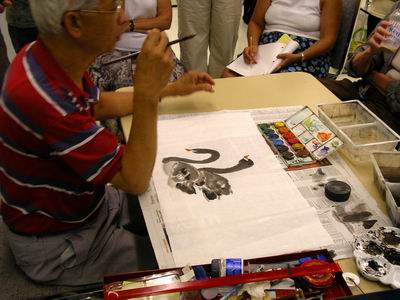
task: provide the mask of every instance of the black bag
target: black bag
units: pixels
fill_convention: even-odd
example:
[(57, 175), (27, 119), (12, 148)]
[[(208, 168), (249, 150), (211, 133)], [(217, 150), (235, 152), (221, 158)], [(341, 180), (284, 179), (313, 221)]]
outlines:
[(255, 7), (257, 2), (257, 0), (244, 0), (243, 6), (244, 6), (243, 18), (242, 18), (245, 23), (248, 24), (251, 18)]

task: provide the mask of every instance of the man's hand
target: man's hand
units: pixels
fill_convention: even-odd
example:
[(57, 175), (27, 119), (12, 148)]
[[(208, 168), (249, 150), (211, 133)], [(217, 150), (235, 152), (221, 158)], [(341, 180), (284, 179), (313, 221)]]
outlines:
[[(157, 28), (149, 31), (148, 37), (146, 39), (141, 52), (138, 58), (136, 71), (135, 72), (135, 102), (143, 98), (151, 99), (157, 102), (170, 77), (170, 75), (174, 65), (170, 48), (168, 46), (168, 39), (165, 33), (161, 33)], [(142, 97), (137, 97), (139, 95)]]
[(1, 0), (0, 9), (0, 13), (3, 13), (5, 9), (5, 7), (10, 6), (12, 5), (12, 1), (10, 0), (3, 0), (2, 2)]
[(278, 67), (273, 70), (273, 72), (277, 72), (286, 67), (296, 62), (301, 61), (301, 54), (297, 53), (298, 54), (288, 53), (282, 53), (277, 56), (277, 58), (282, 60)]
[(204, 72), (199, 72), (191, 71), (186, 73), (178, 80), (176, 82), (169, 85), (163, 90), (162, 96), (179, 96), (188, 95), (198, 91), (214, 92), (213, 87), (215, 83), (210, 75)]
[(381, 21), (379, 25), (372, 36), (368, 41), (369, 48), (367, 50), (371, 56), (379, 53), (381, 50), (380, 46), (381, 42), (385, 40), (390, 34), (389, 30), (388, 32), (388, 28), (391, 24), (387, 21)]

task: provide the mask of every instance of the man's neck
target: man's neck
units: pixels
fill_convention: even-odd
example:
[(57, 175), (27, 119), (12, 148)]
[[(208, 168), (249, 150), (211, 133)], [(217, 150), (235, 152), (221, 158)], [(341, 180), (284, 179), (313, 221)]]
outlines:
[(46, 47), (51, 53), (53, 57), (63, 70), (80, 89), (83, 89), (82, 82), (82, 78), (84, 73), (89, 67), (93, 62), (96, 56), (89, 53), (77, 45), (68, 41), (68, 38), (64, 38), (61, 36), (49, 36), (40, 36), (41, 41), (43, 42)]

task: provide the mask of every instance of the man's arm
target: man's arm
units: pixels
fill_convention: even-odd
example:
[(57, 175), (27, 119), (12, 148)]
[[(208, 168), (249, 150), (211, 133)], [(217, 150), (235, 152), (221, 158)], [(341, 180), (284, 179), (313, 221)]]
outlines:
[[(133, 110), (133, 114), (129, 136), (122, 158), (121, 170), (112, 178), (111, 183), (120, 189), (132, 194), (140, 194), (146, 192), (152, 173), (156, 156), (157, 134), (157, 115), (159, 100), (165, 92), (168, 96), (169, 89), (165, 90), (168, 81), (173, 67), (172, 53), (168, 45), (168, 37), (156, 29), (150, 31), (138, 59), (135, 77), (135, 101), (133, 101), (133, 93), (126, 93), (123, 98), (125, 102), (118, 107)], [(177, 87), (181, 86), (183, 90), (178, 91), (179, 94), (189, 90), (204, 90), (204, 84), (211, 86), (212, 79), (209, 79), (208, 75), (196, 73), (190, 73), (183, 77)], [(102, 105), (109, 103), (111, 99), (105, 100)], [(211, 82), (203, 83), (204, 80), (211, 80)], [(131, 104), (126, 103), (130, 97)], [(178, 92), (174, 88), (173, 93)]]
[[(100, 96), (100, 101), (95, 107), (95, 115), (96, 119), (101, 120), (125, 116), (133, 113), (134, 93), (132, 92), (103, 92)], [(214, 81), (207, 73), (201, 72), (188, 72), (182, 76), (179, 80), (174, 83), (168, 84), (161, 92), (160, 98), (171, 96), (179, 96), (188, 95), (195, 92), (200, 91), (213, 92)]]
[(146, 192), (150, 180), (154, 164), (156, 154), (157, 132), (157, 115), (158, 105), (162, 90), (166, 85), (173, 67), (171, 51), (167, 45), (168, 39), (165, 34), (161, 33), (157, 30), (151, 30), (145, 42), (138, 59), (135, 80), (135, 103), (131, 96), (131, 107), (134, 109), (128, 143), (126, 145), (122, 158), (121, 170), (112, 178), (111, 183), (122, 190), (134, 194), (140, 194)]

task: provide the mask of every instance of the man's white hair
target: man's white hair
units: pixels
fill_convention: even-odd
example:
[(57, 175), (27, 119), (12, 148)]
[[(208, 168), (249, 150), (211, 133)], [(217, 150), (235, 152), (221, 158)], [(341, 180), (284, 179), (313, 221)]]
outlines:
[(63, 32), (62, 20), (64, 13), (71, 10), (88, 9), (94, 9), (98, 7), (100, 0), (30, 0), (29, 2), (33, 18), (38, 29), (39, 33), (45, 33), (58, 34)]

